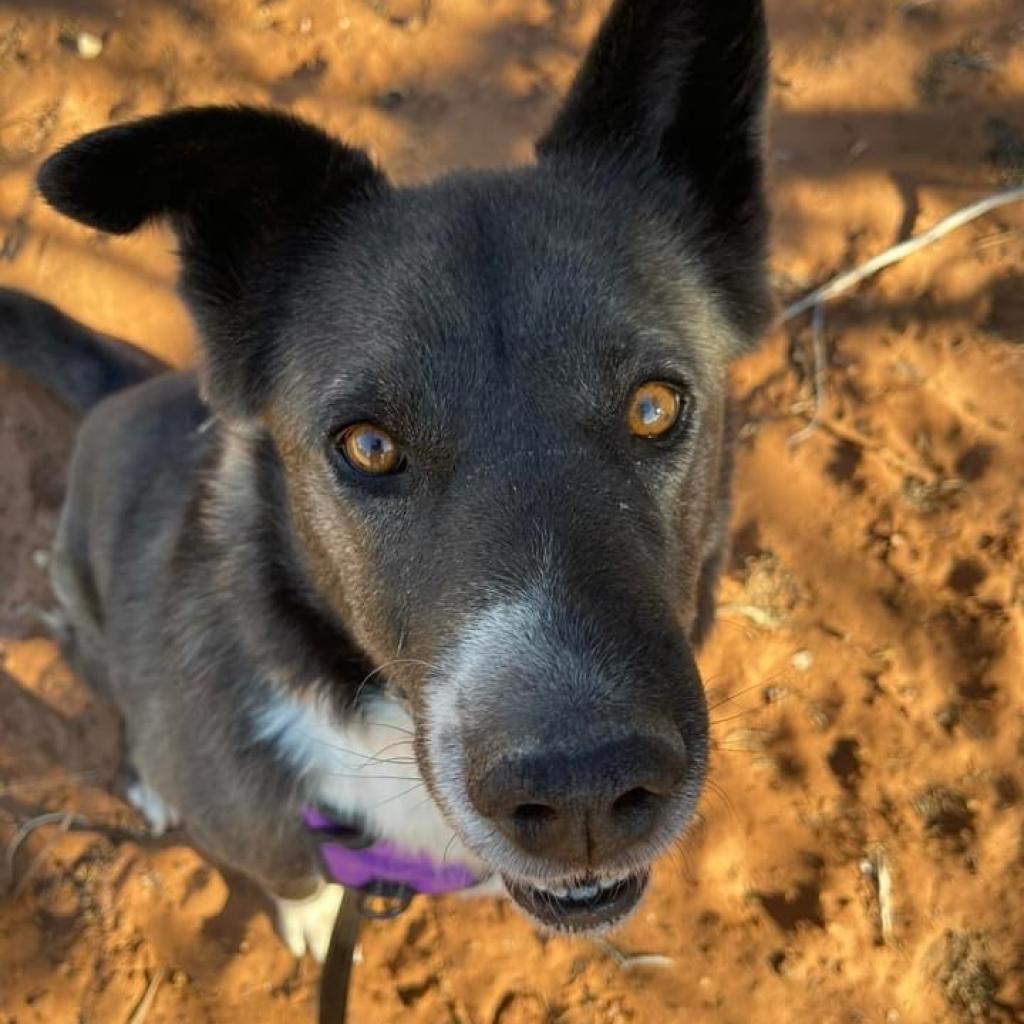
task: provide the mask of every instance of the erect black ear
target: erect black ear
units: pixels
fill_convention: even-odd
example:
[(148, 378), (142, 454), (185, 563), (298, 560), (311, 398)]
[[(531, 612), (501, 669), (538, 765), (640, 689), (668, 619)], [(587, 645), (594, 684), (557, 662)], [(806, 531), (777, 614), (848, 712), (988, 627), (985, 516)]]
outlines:
[(685, 215), (699, 214), (710, 229), (710, 245), (728, 244), (731, 258), (756, 265), (763, 257), (767, 225), (763, 193), (762, 118), (768, 71), (767, 39), (762, 0), (615, 0), (556, 120), (537, 148), (541, 157), (564, 153), (603, 155), (655, 168), (692, 196)]
[(280, 316), (280, 293), (287, 282), (287, 263), (315, 224), (382, 190), (387, 185), (366, 154), (342, 144), (308, 124), (286, 115), (256, 109), (211, 107), (182, 110), (96, 131), (71, 143), (45, 162), (37, 179), (44, 198), (59, 211), (87, 225), (116, 234), (129, 233), (151, 219), (166, 217), (178, 236), (182, 266), (180, 289), (197, 319), (203, 343), (206, 393), (213, 403), (231, 415), (249, 416), (258, 412), (273, 375), (273, 325)]

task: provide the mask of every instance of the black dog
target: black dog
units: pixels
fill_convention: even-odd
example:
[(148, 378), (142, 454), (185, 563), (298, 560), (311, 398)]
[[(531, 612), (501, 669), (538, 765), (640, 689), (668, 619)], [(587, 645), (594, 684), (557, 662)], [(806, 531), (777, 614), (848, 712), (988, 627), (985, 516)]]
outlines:
[[(322, 953), (339, 892), (323, 882), (308, 809), (400, 851), (460, 865), (470, 878), (500, 880), (516, 903), (545, 925), (578, 932), (620, 922), (642, 897), (651, 863), (682, 834), (700, 793), (707, 754), (707, 712), (693, 652), (710, 625), (728, 508), (727, 363), (754, 343), (769, 314), (760, 130), (767, 61), (761, 0), (616, 0), (534, 167), (450, 176), (422, 188), (395, 189), (365, 155), (288, 116), (248, 109), (191, 109), (104, 129), (72, 143), (45, 163), (38, 182), (45, 199), (69, 216), (104, 231), (127, 234), (153, 218), (168, 218), (180, 240), (181, 288), (203, 339), (200, 372), (157, 375), (96, 404), (80, 433), (57, 544), (53, 582), (70, 623), (73, 665), (123, 710), (135, 798), (157, 829), (181, 818), (204, 850), (259, 880), (278, 901), (282, 930), (293, 950)], [(0, 301), (0, 353), (84, 408), (154, 369), (144, 358), (10, 292)]]

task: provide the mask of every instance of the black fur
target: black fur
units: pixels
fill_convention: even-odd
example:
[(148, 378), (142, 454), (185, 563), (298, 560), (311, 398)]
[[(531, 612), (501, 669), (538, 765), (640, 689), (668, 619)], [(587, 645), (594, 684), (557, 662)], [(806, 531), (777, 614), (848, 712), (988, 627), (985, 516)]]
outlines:
[[(59, 594), (76, 620), (77, 663), (93, 682), (107, 684), (125, 712), (130, 753), (143, 778), (178, 806), (205, 847), (281, 892), (311, 879), (316, 867), (298, 821), (301, 806), (336, 791), (326, 770), (287, 761), (288, 735), (260, 732), (260, 713), (282, 699), (299, 709), (321, 699), (341, 731), (384, 695), (411, 710), (417, 768), (465, 847), (518, 885), (641, 870), (677, 837), (695, 807), (707, 759), (707, 713), (693, 651), (710, 626), (728, 513), (730, 446), (726, 364), (753, 342), (768, 313), (760, 132), (767, 63), (761, 0), (617, 0), (533, 168), (449, 176), (423, 188), (390, 188), (364, 155), (289, 117), (247, 109), (189, 110), (98, 131), (50, 158), (39, 179), (44, 197), (73, 218), (118, 233), (166, 216), (181, 239), (182, 292), (201, 328), (206, 400), (190, 375), (169, 375), (110, 398), (86, 421), (76, 455), (54, 571)], [(635, 438), (624, 426), (630, 393), (645, 381), (667, 381), (681, 393), (684, 412), (677, 426), (657, 441)], [(338, 450), (345, 427), (366, 421), (387, 430), (405, 452), (404, 472), (381, 478), (359, 475)], [(369, 828), (380, 827), (379, 807), (362, 809)], [(33, 363), (53, 379), (53, 359)]]
[(591, 151), (612, 159), (630, 158), (640, 166), (653, 166), (696, 199), (678, 204), (678, 212), (689, 218), (695, 211), (702, 219), (702, 254), (718, 281), (734, 298), (732, 313), (740, 329), (756, 340), (770, 310), (770, 299), (760, 268), (765, 256), (767, 218), (763, 187), (762, 111), (768, 71), (768, 48), (761, 0), (724, 0), (700, 4), (668, 0), (616, 0), (579, 72), (563, 110), (537, 148), (542, 157), (562, 152)]
[(47, 304), (28, 295), (0, 288), (0, 354), (5, 362), (22, 372), (46, 382), (49, 388), (73, 410), (84, 413), (106, 396), (166, 371), (166, 365), (143, 351), (118, 339), (98, 334)]
[(82, 137), (45, 161), (37, 179), (41, 193), (60, 212), (92, 227), (115, 234), (125, 234), (156, 218), (168, 218), (179, 239), (182, 264), (181, 289), (206, 339), (207, 386), (212, 400), (240, 415), (251, 415), (266, 395), (275, 374), (272, 340), (281, 325), (274, 269), (293, 260), (301, 249), (304, 235), (315, 226), (340, 218), (348, 205), (379, 192), (385, 182), (364, 153), (341, 143), (308, 124), (281, 113), (243, 108), (185, 109), (139, 122), (105, 128)]

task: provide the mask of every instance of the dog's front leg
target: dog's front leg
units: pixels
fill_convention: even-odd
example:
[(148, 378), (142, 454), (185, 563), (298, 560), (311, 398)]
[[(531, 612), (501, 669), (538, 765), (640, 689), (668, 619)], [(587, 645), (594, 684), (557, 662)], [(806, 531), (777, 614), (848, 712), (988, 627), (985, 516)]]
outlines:
[(344, 893), (343, 887), (334, 883), (329, 883), (319, 880), (283, 887), (284, 892), (268, 891), (276, 906), (278, 932), (294, 956), (300, 958), (308, 952), (320, 963), (325, 960), (334, 924)]

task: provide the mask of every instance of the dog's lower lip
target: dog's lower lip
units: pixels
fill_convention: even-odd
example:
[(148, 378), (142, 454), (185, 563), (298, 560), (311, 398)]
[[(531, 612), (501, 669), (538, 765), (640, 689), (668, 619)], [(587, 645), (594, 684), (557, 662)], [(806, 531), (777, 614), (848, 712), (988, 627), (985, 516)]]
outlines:
[(534, 886), (504, 877), (505, 884), (512, 899), (530, 915), (549, 927), (564, 931), (580, 932), (610, 926), (622, 919), (635, 907), (645, 892), (649, 879), (649, 872), (643, 871), (613, 880), (582, 879), (570, 885), (547, 888)]

